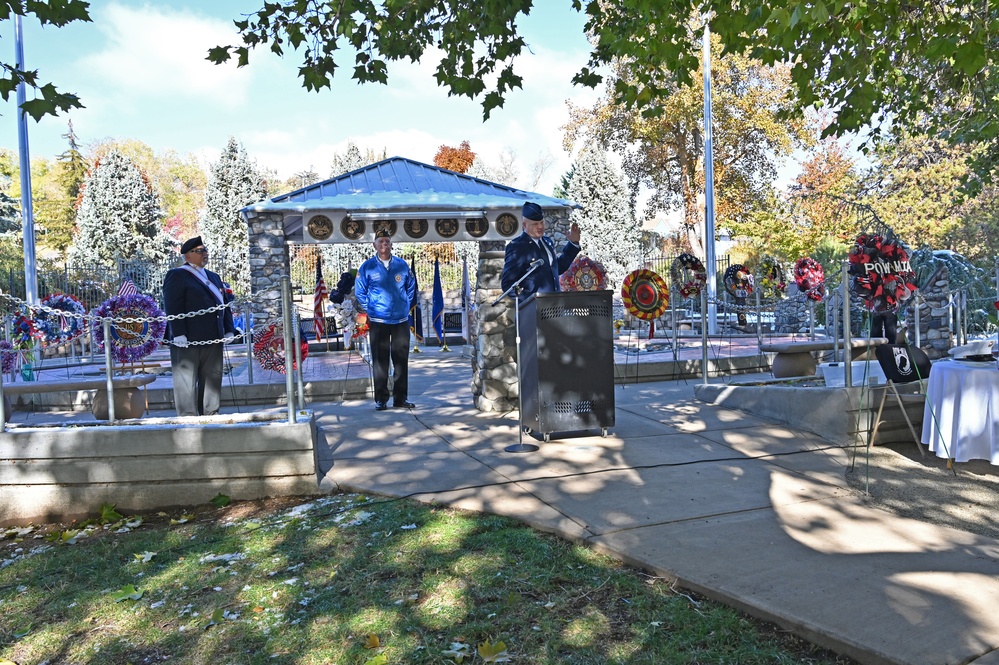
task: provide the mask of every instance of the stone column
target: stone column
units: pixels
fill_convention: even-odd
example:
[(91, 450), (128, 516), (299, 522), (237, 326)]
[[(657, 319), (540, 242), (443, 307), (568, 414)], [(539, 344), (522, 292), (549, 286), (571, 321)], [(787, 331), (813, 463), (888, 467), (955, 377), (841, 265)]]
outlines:
[(283, 215), (277, 213), (251, 214), (247, 219), (249, 242), (250, 294), (253, 303), (254, 327), (258, 328), (281, 317), (281, 295), (280, 286), (281, 278), (290, 274), (290, 256), (285, 237)]
[(517, 379), (513, 300), (509, 298), (495, 306), (491, 305), (502, 292), (501, 283), (505, 241), (491, 241), (479, 243), (478, 271), (474, 295), (476, 314), (471, 343), (473, 347), (471, 388), (476, 409), (487, 412), (515, 410), (518, 406), (518, 386)]
[(949, 271), (947, 265), (940, 265), (921, 286), (918, 305), (909, 305), (906, 309), (906, 319), (907, 339), (913, 344), (915, 340), (915, 322), (914, 307), (919, 306), (920, 346), (930, 359), (938, 359), (946, 356), (953, 343), (948, 316), (949, 282)]

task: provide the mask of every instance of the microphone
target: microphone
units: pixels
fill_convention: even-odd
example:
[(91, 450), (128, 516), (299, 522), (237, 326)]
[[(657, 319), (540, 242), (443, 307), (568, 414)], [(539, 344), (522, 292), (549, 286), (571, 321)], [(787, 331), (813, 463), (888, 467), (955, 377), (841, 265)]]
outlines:
[(536, 259), (530, 264), (529, 269), (533, 269), (543, 264), (544, 263), (543, 259)]

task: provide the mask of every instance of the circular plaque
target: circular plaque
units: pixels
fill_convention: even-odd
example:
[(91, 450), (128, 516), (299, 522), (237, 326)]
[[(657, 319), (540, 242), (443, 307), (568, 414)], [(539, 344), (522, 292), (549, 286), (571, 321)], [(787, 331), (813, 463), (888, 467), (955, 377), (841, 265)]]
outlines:
[(508, 213), (503, 213), (497, 218), (496, 223), (497, 229), (500, 234), (505, 237), (509, 237), (515, 234), (518, 229), (518, 225), (516, 217), (512, 214)]
[(466, 230), (469, 235), (476, 238), (479, 238), (485, 235), (488, 230), (488, 224), (484, 218), (475, 218), (466, 220), (465, 225)]
[(428, 220), (422, 219), (406, 219), (404, 222), (404, 229), (407, 235), (412, 238), (421, 238), (426, 234), (429, 228)]
[(333, 235), (333, 223), (331, 219), (324, 215), (315, 215), (308, 221), (308, 229), (310, 236), (317, 240), (327, 240)]
[(342, 221), (340, 226), (343, 236), (351, 240), (357, 240), (365, 233), (365, 223), (361, 220), (357, 220), (347, 217)]
[(389, 237), (393, 237), (396, 233), (397, 229), (397, 224), (395, 220), (381, 220), (373, 222), (373, 231), (376, 235), (380, 231), (385, 230), (389, 233)]
[(459, 227), (457, 219), (452, 218), (443, 218), (438, 220), (437, 218), (435, 226), (437, 233), (443, 238), (452, 238), (457, 232)]

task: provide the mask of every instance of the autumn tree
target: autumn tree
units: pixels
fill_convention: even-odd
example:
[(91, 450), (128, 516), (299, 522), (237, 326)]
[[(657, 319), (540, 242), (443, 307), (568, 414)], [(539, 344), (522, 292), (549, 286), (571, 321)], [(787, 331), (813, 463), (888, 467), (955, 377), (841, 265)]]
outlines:
[(461, 142), (458, 148), (451, 147), (446, 145), (441, 145), (435, 155), (433, 162), (435, 166), (463, 174), (468, 172), (476, 158), (476, 153), (472, 152), (468, 140)]
[[(646, 186), (651, 193), (645, 215), (651, 217), (661, 211), (682, 210), (684, 227), (691, 250), (703, 258), (704, 184), (703, 75), (688, 84), (674, 78), (671, 85), (659, 83), (668, 94), (650, 103), (645, 112), (617, 102), (614, 91), (634, 78), (635, 62), (618, 61), (604, 97), (591, 109), (572, 108), (572, 119), (566, 129), (565, 146), (570, 149), (581, 138), (593, 137), (621, 155), (624, 171), (632, 182)], [(752, 212), (761, 208), (776, 173), (776, 161), (811, 139), (793, 94), (789, 94), (790, 72), (786, 67), (765, 67), (761, 62), (736, 54), (720, 57), (721, 44), (716, 41), (713, 46), (712, 82), (716, 226), (723, 227), (745, 221)], [(663, 80), (673, 77), (665, 68), (660, 74)]]

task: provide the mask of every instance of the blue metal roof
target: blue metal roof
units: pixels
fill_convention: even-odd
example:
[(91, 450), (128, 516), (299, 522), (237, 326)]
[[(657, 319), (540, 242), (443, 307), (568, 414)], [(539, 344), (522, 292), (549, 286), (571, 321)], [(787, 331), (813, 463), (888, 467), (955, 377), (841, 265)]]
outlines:
[(518, 211), (525, 201), (532, 201), (547, 209), (568, 209), (581, 207), (576, 203), (491, 182), (401, 157), (392, 157), (330, 179), (247, 206), (240, 211), (244, 214), (284, 212), (286, 237), (293, 238), (301, 235), (303, 217), (315, 213), (387, 212), (398, 213), (412, 212), (417, 215), (428, 210), (447, 212), (478, 211)]

